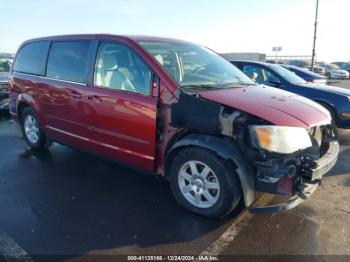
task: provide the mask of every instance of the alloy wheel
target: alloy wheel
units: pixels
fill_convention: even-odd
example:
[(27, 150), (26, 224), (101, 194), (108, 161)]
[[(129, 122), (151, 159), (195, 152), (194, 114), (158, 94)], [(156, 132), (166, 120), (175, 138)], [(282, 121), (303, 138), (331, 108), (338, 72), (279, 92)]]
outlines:
[(185, 199), (191, 204), (199, 208), (209, 208), (213, 206), (218, 201), (220, 193), (220, 186), (219, 181), (216, 175), (209, 166), (203, 163), (198, 161), (189, 161), (183, 164), (179, 170), (178, 179), (178, 183), (182, 194)]

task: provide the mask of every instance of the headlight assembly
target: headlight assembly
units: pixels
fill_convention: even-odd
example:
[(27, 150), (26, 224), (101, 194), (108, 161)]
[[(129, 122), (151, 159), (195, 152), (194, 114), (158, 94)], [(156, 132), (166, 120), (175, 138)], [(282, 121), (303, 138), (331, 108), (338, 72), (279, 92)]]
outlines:
[(295, 127), (277, 126), (251, 126), (251, 138), (254, 145), (259, 148), (262, 148), (269, 151), (284, 154), (289, 154), (313, 146), (309, 135), (306, 129), (302, 128)]

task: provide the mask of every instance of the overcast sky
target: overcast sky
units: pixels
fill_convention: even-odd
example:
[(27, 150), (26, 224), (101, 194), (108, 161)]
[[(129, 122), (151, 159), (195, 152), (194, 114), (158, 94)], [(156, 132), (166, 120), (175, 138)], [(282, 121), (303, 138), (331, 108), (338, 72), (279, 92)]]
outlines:
[[(282, 46), (283, 50), (280, 55), (311, 55), (316, 0), (175, 0), (171, 1), (163, 0), (46, 0), (0, 0), (0, 52), (15, 52), (21, 42), (27, 39), (35, 37), (61, 34), (84, 33), (139, 34), (173, 37), (199, 43), (219, 52), (259, 52), (270, 54), (273, 46)], [(325, 60), (331, 62), (335, 60), (350, 60), (349, 14), (350, 10), (350, 0), (320, 0), (318, 41), (317, 46), (317, 55), (319, 60)]]

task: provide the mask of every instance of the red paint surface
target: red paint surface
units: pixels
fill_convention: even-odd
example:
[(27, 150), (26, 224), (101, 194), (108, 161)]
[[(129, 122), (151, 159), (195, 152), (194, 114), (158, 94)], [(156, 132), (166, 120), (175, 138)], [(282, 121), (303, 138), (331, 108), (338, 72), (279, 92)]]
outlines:
[(317, 104), (308, 99), (302, 97), (276, 88), (268, 87), (259, 85), (255, 86), (243, 87), (200, 92), (199, 95), (204, 98), (210, 100), (241, 110), (266, 120), (276, 125), (308, 128), (315, 125), (318, 125), (326, 121), (330, 122), (329, 115)]

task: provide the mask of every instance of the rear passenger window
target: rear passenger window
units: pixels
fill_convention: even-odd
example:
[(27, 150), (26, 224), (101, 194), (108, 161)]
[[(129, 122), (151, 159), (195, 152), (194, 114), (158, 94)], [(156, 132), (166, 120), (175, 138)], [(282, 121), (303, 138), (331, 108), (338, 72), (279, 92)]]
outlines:
[(49, 42), (45, 41), (46, 42), (40, 42), (30, 43), (22, 47), (17, 55), (13, 69), (16, 72), (31, 74), (36, 75), (45, 75), (45, 66), (46, 58), (49, 46)]
[(87, 62), (90, 45), (90, 41), (73, 41), (71, 42), (53, 42), (50, 49), (47, 66), (47, 77), (57, 79), (70, 81), (83, 83), (86, 82), (87, 68)]

